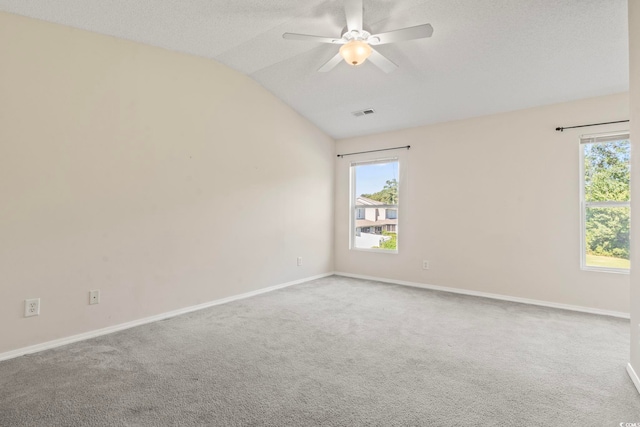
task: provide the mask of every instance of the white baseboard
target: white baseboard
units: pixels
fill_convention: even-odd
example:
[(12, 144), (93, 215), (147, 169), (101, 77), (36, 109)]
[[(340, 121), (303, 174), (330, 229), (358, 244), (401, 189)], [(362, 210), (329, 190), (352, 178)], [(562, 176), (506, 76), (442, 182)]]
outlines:
[[(25, 355), (104, 335), (195, 311), (222, 304), (258, 295), (309, 281), (334, 275), (382, 282), (414, 287), (488, 298), (535, 305), (589, 313), (629, 319), (629, 313), (604, 310), (522, 298), (455, 288), (431, 285), (420, 283), (362, 275), (340, 272), (331, 272), (305, 278), (233, 296), (148, 317), (100, 329), (18, 349), (0, 353), (0, 361), (6, 360)], [(640, 393), (640, 381), (632, 368), (630, 364), (626, 368)]]
[(71, 336), (42, 343), (2, 353), (0, 353), (0, 361), (6, 360), (25, 355), (34, 353), (80, 341), (104, 335), (161, 320), (219, 305), (269, 292), (313, 280), (330, 276), (335, 273), (331, 272), (276, 285), (269, 287), (200, 304), (128, 322)]
[(334, 272), (335, 275), (395, 284), (413, 287), (454, 293), (500, 300), (561, 309), (580, 312), (617, 317), (619, 318), (630, 319), (630, 313), (605, 310), (600, 309), (543, 301), (497, 294), (488, 293), (470, 290), (440, 286), (426, 284), (392, 279), (369, 276), (340, 272)]
[(640, 393), (640, 378), (639, 378), (631, 364), (632, 363), (628, 363), (626, 369), (638, 392)]

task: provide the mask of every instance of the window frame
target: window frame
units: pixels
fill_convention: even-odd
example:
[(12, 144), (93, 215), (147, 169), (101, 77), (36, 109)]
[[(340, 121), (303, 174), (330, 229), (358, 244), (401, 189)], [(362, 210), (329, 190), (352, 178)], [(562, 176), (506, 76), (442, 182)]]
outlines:
[[(607, 207), (625, 207), (631, 209), (631, 201), (607, 201), (587, 202), (585, 199), (585, 188), (584, 145), (591, 144), (596, 144), (630, 139), (630, 132), (627, 130), (595, 134), (581, 135), (579, 142), (579, 174), (580, 196), (580, 269), (586, 271), (625, 274), (630, 274), (630, 268), (618, 268), (591, 266), (586, 265), (586, 213), (588, 208)], [(618, 138), (608, 140), (606, 138)]]
[[(401, 179), (402, 167), (401, 160), (399, 156), (376, 158), (351, 161), (349, 165), (350, 186), (349, 197), (349, 250), (378, 253), (395, 254), (399, 254), (399, 238), (396, 225), (396, 250), (377, 248), (359, 248), (355, 246), (357, 208), (355, 204), (357, 199), (356, 192), (356, 166), (371, 164), (376, 164), (396, 162), (398, 169), (398, 175), (397, 179), (398, 185), (398, 203), (393, 205), (376, 205), (375, 207), (379, 209), (384, 209), (386, 214), (386, 209), (395, 209), (397, 218), (397, 211), (400, 210)], [(376, 226), (369, 226), (370, 229)]]

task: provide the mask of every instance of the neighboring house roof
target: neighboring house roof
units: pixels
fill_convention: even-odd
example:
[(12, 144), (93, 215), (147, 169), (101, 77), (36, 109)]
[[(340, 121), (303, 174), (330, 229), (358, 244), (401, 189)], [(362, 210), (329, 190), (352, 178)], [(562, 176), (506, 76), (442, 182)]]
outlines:
[(356, 201), (356, 206), (359, 205), (384, 205), (384, 203), (371, 199), (365, 197), (359, 196)]
[(356, 228), (363, 227), (380, 226), (384, 225), (388, 225), (397, 224), (397, 219), (387, 219), (378, 221), (362, 220), (356, 220)]

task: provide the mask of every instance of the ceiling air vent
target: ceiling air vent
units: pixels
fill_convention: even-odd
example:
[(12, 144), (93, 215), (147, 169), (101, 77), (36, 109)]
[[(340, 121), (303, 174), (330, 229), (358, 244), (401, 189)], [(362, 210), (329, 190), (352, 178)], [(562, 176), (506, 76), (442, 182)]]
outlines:
[(364, 109), (366, 110), (355, 111), (357, 112), (352, 112), (352, 116), (353, 115), (356, 117), (360, 117), (362, 116), (374, 114), (376, 112), (372, 109)]

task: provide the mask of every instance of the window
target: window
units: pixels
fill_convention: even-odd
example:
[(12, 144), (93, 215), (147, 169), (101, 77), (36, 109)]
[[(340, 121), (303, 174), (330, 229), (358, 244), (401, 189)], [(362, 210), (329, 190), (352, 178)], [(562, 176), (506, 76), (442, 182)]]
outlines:
[(351, 207), (350, 248), (355, 249), (397, 253), (398, 243), (398, 235), (399, 171), (399, 162), (397, 158), (351, 163)]
[(630, 265), (629, 257), (630, 239), (630, 145), (628, 133), (615, 133), (617, 134), (582, 136), (580, 143), (581, 164), (582, 246), (581, 265), (583, 269), (619, 272), (628, 272)]

